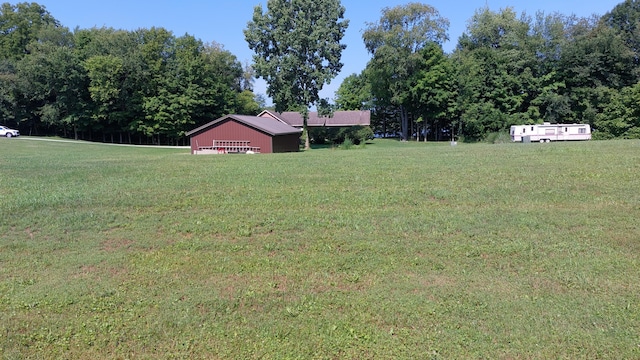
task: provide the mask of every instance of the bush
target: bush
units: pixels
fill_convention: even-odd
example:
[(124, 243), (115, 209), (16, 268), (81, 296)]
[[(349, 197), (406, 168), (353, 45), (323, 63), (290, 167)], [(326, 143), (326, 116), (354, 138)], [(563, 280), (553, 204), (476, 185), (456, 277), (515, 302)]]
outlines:
[(493, 132), (488, 134), (485, 138), (485, 142), (492, 144), (500, 144), (507, 143), (511, 142), (511, 138), (508, 132)]
[(353, 139), (355, 144), (357, 140), (357, 144), (367, 142), (365, 141), (374, 139), (374, 134), (372, 129), (368, 126), (358, 126), (353, 128), (355, 130), (353, 136), (351, 136), (351, 139)]
[(600, 131), (594, 130), (592, 133), (592, 139), (595, 140), (609, 140), (614, 139), (614, 136), (607, 132)]
[(318, 128), (310, 128), (308, 129), (310, 137), (310, 141), (315, 144), (319, 144), (321, 145), (326, 143), (329, 136), (328, 135), (328, 129), (325, 127), (320, 127)]
[(340, 144), (340, 149), (348, 150), (352, 148), (353, 148), (354, 144), (349, 138), (345, 138), (341, 145)]
[(358, 145), (374, 138), (373, 130), (368, 126), (354, 126), (350, 127), (333, 127), (329, 128), (325, 127), (317, 128), (309, 128), (310, 137), (314, 144), (323, 144), (327, 143), (338, 144), (343, 144), (348, 139), (350, 140), (352, 145)]

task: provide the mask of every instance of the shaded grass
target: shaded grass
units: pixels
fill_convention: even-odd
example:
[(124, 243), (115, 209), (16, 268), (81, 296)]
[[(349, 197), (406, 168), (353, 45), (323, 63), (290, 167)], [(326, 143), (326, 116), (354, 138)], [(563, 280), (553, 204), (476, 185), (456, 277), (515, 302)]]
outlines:
[(639, 251), (640, 179), (640, 143), (633, 141), (536, 144), (466, 145), (423, 144), (378, 140), (357, 151), (319, 149), (302, 153), (249, 156), (188, 156), (184, 150), (127, 148), (14, 139), (0, 142), (0, 185), (0, 351), (5, 358), (408, 358), (632, 358), (640, 357)]

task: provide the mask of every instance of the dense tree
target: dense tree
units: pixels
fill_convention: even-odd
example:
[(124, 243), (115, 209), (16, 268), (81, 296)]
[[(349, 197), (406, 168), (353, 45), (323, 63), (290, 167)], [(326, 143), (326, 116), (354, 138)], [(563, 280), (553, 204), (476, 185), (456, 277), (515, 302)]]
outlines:
[(370, 83), (366, 78), (366, 73), (362, 72), (361, 74), (352, 74), (345, 78), (336, 92), (335, 97), (335, 105), (338, 110), (362, 110), (371, 109), (372, 96)]
[(17, 127), (20, 118), (19, 111), (20, 109), (17, 105), (20, 95), (20, 91), (22, 80), (16, 72), (15, 66), (13, 62), (5, 60), (0, 60), (0, 124)]
[(634, 55), (632, 64), (633, 74), (636, 78), (634, 79), (638, 82), (640, 75), (640, 1), (636, 0), (625, 0), (616, 6), (609, 12), (602, 17), (602, 21), (604, 25), (613, 29), (621, 38)]
[(219, 44), (207, 44), (204, 49), (204, 55), (206, 60), (207, 86), (208, 91), (207, 102), (208, 100), (207, 110), (215, 119), (228, 113), (244, 113), (239, 110), (239, 98), (241, 93), (247, 89), (243, 89), (242, 84), (245, 80), (246, 71), (244, 72), (241, 64), (234, 55)]
[(188, 130), (230, 112), (246, 112), (257, 113), (264, 103), (251, 92), (253, 72), (249, 66), (245, 70), (234, 56), (217, 43), (205, 44), (189, 35), (177, 38), (166, 29), (156, 28), (127, 31), (104, 28), (78, 29), (72, 32), (62, 26), (39, 4), (22, 3), (17, 5), (2, 4), (0, 17), (0, 122), (36, 133), (52, 133), (79, 138), (108, 141), (131, 142), (134, 137), (141, 143), (150, 141), (177, 143)]
[(26, 78), (22, 75), (29, 75), (33, 77), (43, 70), (26, 72), (20, 70), (25, 68), (19, 62), (34, 51), (34, 45), (40, 42), (49, 43), (57, 37), (52, 35), (57, 32), (60, 26), (58, 21), (42, 6), (38, 4), (25, 2), (14, 5), (7, 3), (0, 4), (0, 83), (2, 90), (0, 90), (0, 121), (19, 127), (24, 125), (34, 126), (38, 111), (42, 111), (42, 98), (37, 106), (30, 101), (33, 96), (31, 92), (33, 85), (30, 79)]
[(307, 128), (308, 108), (320, 100), (319, 91), (337, 75), (343, 66), (340, 60), (342, 52), (346, 47), (341, 41), (348, 25), (348, 20), (344, 20), (345, 9), (338, 0), (268, 0), (265, 13), (261, 5), (255, 6), (253, 17), (244, 31), (246, 41), (255, 54), (253, 58), (256, 75), (265, 79), (268, 85), (267, 94), (272, 97), (277, 111), (296, 109), (302, 113), (306, 150), (310, 147)]
[(121, 84), (124, 68), (122, 59), (113, 55), (101, 55), (92, 57), (85, 62), (85, 68), (88, 74), (90, 81), (89, 91), (93, 100), (97, 105), (93, 116), (97, 123), (93, 127), (94, 129), (110, 131), (111, 126), (117, 123), (120, 111), (118, 105), (122, 87)]
[(548, 15), (538, 12), (530, 25), (530, 31), (528, 37), (528, 53), (533, 56), (530, 67), (532, 77), (525, 82), (528, 96), (530, 102), (525, 115), (526, 123), (533, 123), (540, 119), (554, 123), (561, 122), (570, 117), (570, 100), (566, 90), (566, 83), (559, 73), (559, 66), (562, 50), (566, 43), (565, 31), (566, 17), (557, 13)]
[(634, 84), (637, 80), (634, 75), (633, 59), (635, 55), (626, 45), (622, 38), (612, 29), (601, 24), (598, 18), (582, 19), (567, 26), (567, 31), (572, 35), (570, 40), (563, 48), (560, 66), (570, 87), (584, 87), (607, 86), (618, 89)]
[(594, 124), (597, 131), (595, 135), (599, 138), (640, 138), (640, 83), (633, 86), (626, 87), (619, 91), (607, 88), (603, 89), (606, 93), (606, 101), (602, 112), (596, 115)]
[(566, 26), (567, 40), (562, 49), (558, 69), (559, 75), (567, 86), (565, 92), (569, 98), (571, 110), (569, 118), (576, 121), (589, 123), (593, 125), (597, 114), (601, 113), (609, 100), (609, 96), (602, 96), (609, 93), (603, 89), (619, 90), (625, 87), (633, 85), (636, 81), (633, 72), (633, 53), (625, 44), (621, 37), (612, 28), (604, 26), (598, 17), (592, 17), (583, 19), (571, 19)]
[(140, 41), (139, 33), (107, 28), (95, 28), (87, 30), (75, 31), (75, 41), (77, 54), (86, 69), (87, 85), (90, 95), (86, 104), (86, 109), (87, 116), (81, 119), (81, 132), (88, 132), (88, 138), (92, 140), (94, 135), (102, 135), (102, 141), (114, 141), (125, 142), (124, 135), (130, 143), (132, 133), (139, 133), (138, 124), (140, 119), (144, 119), (142, 108), (142, 99), (146, 93), (145, 89), (150, 80), (140, 49)]
[(477, 139), (488, 133), (505, 130), (513, 124), (530, 122), (529, 109), (532, 99), (539, 86), (537, 80), (535, 50), (529, 46), (530, 20), (524, 16), (520, 20), (511, 8), (504, 9), (497, 13), (485, 8), (477, 11), (469, 22), (468, 31), (460, 39), (455, 55), (459, 65), (459, 87), (461, 96), (459, 100), (464, 135), (468, 138)]
[(20, 58), (30, 53), (28, 46), (35, 40), (37, 40), (40, 33), (43, 28), (49, 26), (59, 26), (59, 22), (42, 6), (36, 3), (30, 3), (25, 2), (14, 5), (8, 3), (3, 3), (0, 7), (0, 59), (5, 58)]
[(453, 131), (452, 119), (455, 115), (455, 72), (453, 63), (444, 53), (440, 45), (429, 44), (419, 52), (420, 60), (412, 81), (410, 92), (412, 101), (419, 117), (419, 121), (424, 127), (424, 138), (426, 142), (429, 131), (433, 134), (434, 140), (441, 140), (442, 130)]
[(248, 90), (244, 90), (237, 94), (236, 105), (236, 110), (235, 112), (239, 114), (256, 115), (265, 107), (258, 102), (254, 93)]
[[(640, 2), (625, 0), (603, 16), (583, 18), (554, 14), (517, 15), (510, 7), (494, 13), (485, 7), (476, 11), (452, 55), (444, 54), (440, 45), (446, 38), (447, 22), (432, 6), (416, 3), (384, 9), (380, 21), (368, 24), (362, 38), (372, 57), (363, 72), (348, 76), (338, 89), (334, 106), (317, 94), (341, 69), (340, 56), (345, 46), (340, 43), (348, 22), (343, 20), (344, 9), (338, 0), (314, 2), (307, 0), (269, 0), (265, 14), (260, 6), (254, 9), (254, 17), (245, 30), (245, 37), (255, 53), (254, 64), (241, 64), (234, 55), (215, 42), (207, 44), (187, 34), (178, 38), (162, 27), (129, 31), (104, 28), (70, 30), (64, 27), (42, 6), (35, 3), (4, 4), (0, 5), (0, 124), (17, 127), (25, 133), (42, 133), (106, 141), (177, 144), (184, 141), (184, 132), (228, 113), (254, 114), (266, 106), (264, 97), (253, 94), (253, 76), (260, 76), (268, 80), (268, 94), (273, 98), (277, 111), (299, 110), (304, 114), (314, 104), (321, 111), (371, 109), (373, 127), (377, 133), (402, 133), (405, 139), (417, 133), (443, 134), (442, 130), (451, 128), (468, 140), (484, 139), (490, 132), (505, 131), (511, 124), (548, 122), (584, 122), (593, 125), (595, 138), (639, 138), (640, 84)], [(325, 137), (337, 141), (343, 138), (363, 139), (365, 134), (354, 128), (353, 134), (341, 130)]]
[(78, 122), (83, 113), (83, 99), (85, 91), (85, 74), (84, 69), (73, 48), (73, 36), (66, 28), (56, 27), (45, 28), (38, 42), (34, 42), (28, 46), (30, 54), (18, 61), (17, 68), (20, 76), (24, 81), (22, 87), (22, 96), (28, 105), (30, 115), (22, 118), (32, 125), (39, 121), (46, 127), (60, 130), (63, 136), (68, 136), (67, 131), (71, 130), (77, 139)]
[(447, 31), (449, 23), (447, 19), (443, 18), (435, 8), (429, 5), (417, 3), (410, 3), (406, 5), (383, 9), (381, 19), (375, 23), (369, 23), (363, 34), (363, 38), (366, 48), (373, 56), (368, 66), (373, 95), (378, 103), (396, 107), (400, 115), (402, 135), (403, 139), (407, 140), (409, 132), (410, 84), (412, 75), (418, 66), (420, 50), (432, 43), (441, 44), (448, 39)]

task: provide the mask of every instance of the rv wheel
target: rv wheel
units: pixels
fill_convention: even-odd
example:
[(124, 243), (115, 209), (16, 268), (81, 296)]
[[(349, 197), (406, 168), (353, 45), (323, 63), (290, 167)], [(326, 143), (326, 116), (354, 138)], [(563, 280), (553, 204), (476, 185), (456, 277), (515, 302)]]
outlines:
[(549, 143), (550, 143), (550, 139), (546, 139), (546, 142)]
[(546, 141), (544, 139), (540, 139), (540, 143), (544, 143)]

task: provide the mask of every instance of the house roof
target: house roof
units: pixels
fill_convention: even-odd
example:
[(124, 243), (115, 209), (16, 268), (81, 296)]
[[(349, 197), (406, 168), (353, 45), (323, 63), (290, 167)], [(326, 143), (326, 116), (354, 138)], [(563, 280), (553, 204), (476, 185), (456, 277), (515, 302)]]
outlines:
[(228, 119), (232, 119), (245, 125), (264, 132), (272, 136), (292, 134), (299, 134), (302, 130), (288, 125), (276, 119), (265, 121), (265, 117), (250, 116), (242, 115), (229, 114), (201, 126), (186, 133), (187, 136), (190, 136), (215, 125)]
[[(369, 126), (371, 114), (369, 110), (363, 111), (335, 111), (332, 117), (323, 116), (319, 116), (317, 112), (310, 112), (307, 124), (311, 127), (318, 127), (325, 126), (330, 127), (353, 126)], [(279, 113), (267, 111), (264, 111), (257, 116), (264, 118), (266, 117), (275, 118), (289, 125), (296, 127), (303, 127), (303, 119), (301, 114), (297, 112), (287, 112)]]

